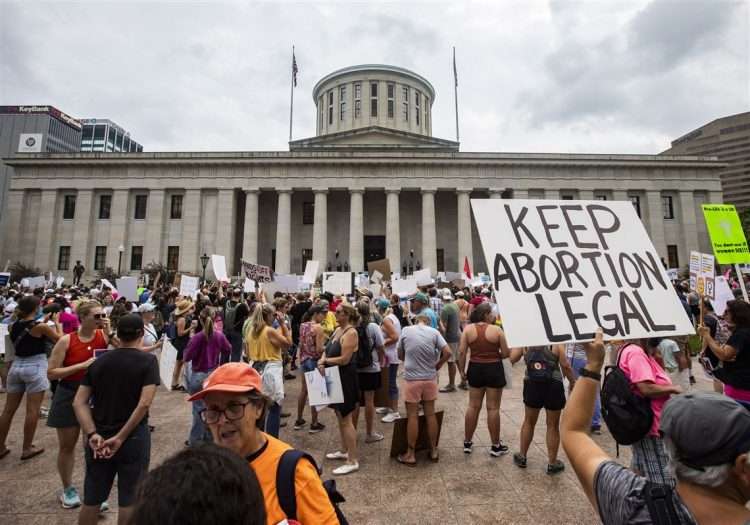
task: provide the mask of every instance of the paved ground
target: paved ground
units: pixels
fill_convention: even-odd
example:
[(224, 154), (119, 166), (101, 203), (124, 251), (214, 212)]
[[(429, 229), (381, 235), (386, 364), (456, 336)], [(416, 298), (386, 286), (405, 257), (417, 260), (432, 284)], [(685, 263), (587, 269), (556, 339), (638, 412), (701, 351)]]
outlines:
[[(596, 515), (583, 493), (571, 468), (555, 477), (545, 475), (546, 451), (544, 443), (544, 420), (540, 418), (526, 471), (513, 466), (511, 455), (500, 458), (489, 457), (489, 439), (486, 422), (481, 419), (474, 439), (474, 453), (466, 456), (462, 451), (464, 414), (468, 393), (460, 391), (450, 394), (440, 394), (437, 406), (445, 412), (440, 444), (441, 460), (436, 465), (421, 457), (417, 468), (404, 467), (388, 457), (393, 426), (377, 421), (376, 426), (387, 437), (384, 441), (367, 445), (360, 439), (361, 471), (336, 480), (347, 501), (342, 507), (352, 524), (408, 524), (412, 523), (455, 524), (501, 523), (505, 524), (574, 523), (581, 525), (598, 522)], [(55, 462), (57, 444), (55, 433), (40, 421), (36, 443), (47, 451), (27, 463), (19, 461), (23, 406), (13, 424), (8, 444), (12, 454), (0, 461), (0, 523), (17, 524), (67, 524), (76, 522), (77, 510), (62, 510), (57, 500), (59, 485)], [(153, 435), (151, 465), (157, 465), (183, 446), (190, 423), (190, 408), (183, 394), (159, 391), (150, 420), (157, 428)], [(324, 453), (338, 449), (339, 441), (334, 415), (327, 409), (320, 418), (328, 426), (323, 433), (313, 435), (291, 429), (292, 417), (280, 438), (310, 452), (324, 469), (323, 478), (331, 478), (331, 470), (339, 463), (325, 460)], [(514, 388), (505, 391), (502, 406), (502, 437), (514, 452), (518, 450), (519, 431), (523, 416), (520, 385), (522, 368), (517, 364), (514, 370)], [(298, 381), (288, 381), (285, 411), (295, 412)], [(604, 434), (594, 439), (614, 455), (614, 443), (605, 428)], [(113, 508), (101, 522), (116, 523), (116, 496), (114, 490), (109, 501)], [(83, 455), (81, 451), (76, 462), (75, 485), (82, 487)], [(623, 446), (620, 460), (629, 462), (629, 448)], [(0, 403), (4, 404), (4, 395), (0, 393)], [(561, 458), (568, 463), (561, 450)]]

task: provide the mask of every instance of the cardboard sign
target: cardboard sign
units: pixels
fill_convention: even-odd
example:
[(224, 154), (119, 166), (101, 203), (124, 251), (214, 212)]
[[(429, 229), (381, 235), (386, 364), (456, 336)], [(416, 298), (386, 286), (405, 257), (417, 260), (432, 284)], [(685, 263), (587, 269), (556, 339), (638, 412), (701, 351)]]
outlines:
[(168, 339), (165, 339), (162, 347), (161, 354), (159, 358), (159, 365), (160, 379), (162, 384), (167, 390), (171, 390), (173, 376), (176, 364), (177, 354), (177, 350)]
[(418, 291), (417, 285), (417, 281), (414, 277), (407, 279), (394, 279), (391, 283), (392, 292), (402, 298), (407, 297), (414, 294)]
[(368, 273), (372, 276), (376, 270), (378, 272), (381, 274), (381, 279), (387, 281), (391, 281), (391, 271), (390, 262), (388, 258), (384, 258), (386, 259), (382, 259), (368, 262), (367, 265)]
[(10, 281), (10, 276), (12, 275), (8, 272), (1, 272), (0, 275), (0, 287), (7, 286)]
[[(397, 456), (406, 452), (408, 447), (407, 436), (407, 423), (408, 419), (404, 416), (395, 421), (390, 451), (390, 457), (394, 458)], [(432, 449), (427, 429), (426, 416), (420, 415), (418, 419), (418, 434), (415, 451), (428, 450)], [(437, 445), (439, 441), (442, 426), (444, 411), (440, 410), (435, 412), (438, 424)]]
[(496, 292), (509, 346), (520, 347), (593, 340), (597, 326), (602, 328), (606, 339), (629, 339), (694, 333), (694, 329), (667, 276), (662, 263), (632, 205), (624, 201), (579, 201), (511, 200), (498, 203), (489, 199), (472, 199), (471, 203), (485, 257)]
[(211, 256), (211, 261), (214, 274), (217, 280), (221, 282), (230, 282), (227, 273), (225, 256), (221, 255), (213, 254)]
[(316, 281), (320, 265), (319, 261), (308, 260), (306, 264), (304, 275), (301, 282), (312, 284)]
[(690, 289), (713, 300), (715, 291), (715, 279), (714, 256), (694, 251), (691, 251), (689, 268), (690, 274)]
[(715, 280), (715, 297), (711, 302), (712, 305), (716, 314), (720, 316), (725, 314), (727, 302), (735, 299), (734, 295), (725, 277), (723, 276), (717, 276)]
[(383, 279), (383, 275), (380, 271), (376, 270), (374, 270), (370, 276), (370, 280), (374, 283), (381, 283)]
[(197, 297), (197, 295), (199, 288), (199, 278), (196, 276), (185, 275), (183, 274), (180, 281), (179, 296), (184, 297), (191, 297), (194, 301)]
[(715, 256), (719, 264), (750, 263), (750, 253), (741, 222), (734, 205), (718, 204), (703, 204), (702, 209)]
[(124, 296), (128, 301), (139, 302), (139, 295), (137, 291), (137, 279), (134, 277), (124, 277), (116, 279), (117, 289), (120, 296)]
[(246, 277), (244, 281), (243, 287), (243, 291), (246, 293), (254, 292), (256, 287), (256, 283), (253, 280)]
[(255, 264), (242, 261), (242, 268), (246, 277), (258, 282), (268, 282), (273, 280), (273, 272), (270, 267)]
[(322, 285), (323, 291), (335, 294), (349, 295), (353, 293), (354, 285), (354, 273), (350, 272), (324, 272), (323, 274)]
[(311, 407), (323, 407), (330, 404), (343, 403), (344, 400), (343, 389), (338, 365), (325, 368), (325, 377), (317, 370), (313, 370), (305, 373), (305, 378), (309, 399), (309, 403)]
[(416, 281), (418, 286), (428, 286), (435, 283), (434, 282), (431, 276), (431, 272), (429, 268), (418, 270), (414, 272), (413, 277)]

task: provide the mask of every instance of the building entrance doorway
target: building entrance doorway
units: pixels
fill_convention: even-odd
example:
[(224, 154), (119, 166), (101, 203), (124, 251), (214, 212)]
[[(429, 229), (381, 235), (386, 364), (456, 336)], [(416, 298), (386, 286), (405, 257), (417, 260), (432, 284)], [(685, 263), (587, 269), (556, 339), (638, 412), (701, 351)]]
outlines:
[(385, 236), (364, 236), (364, 260), (365, 264), (368, 262), (385, 258)]

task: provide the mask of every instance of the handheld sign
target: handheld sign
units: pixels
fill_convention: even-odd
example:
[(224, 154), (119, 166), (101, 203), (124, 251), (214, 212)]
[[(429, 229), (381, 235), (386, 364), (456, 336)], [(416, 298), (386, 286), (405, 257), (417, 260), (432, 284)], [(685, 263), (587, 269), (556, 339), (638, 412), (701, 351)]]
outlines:
[(315, 283), (318, 274), (319, 268), (319, 261), (313, 260), (308, 260), (306, 263), (305, 273), (301, 282), (310, 284)]
[(256, 282), (269, 282), (273, 280), (273, 272), (270, 267), (260, 265), (242, 261), (242, 268), (246, 277)]
[(715, 256), (719, 264), (750, 263), (750, 252), (739, 217), (734, 205), (718, 204), (703, 204), (702, 209)]
[(354, 273), (350, 272), (324, 272), (322, 279), (322, 287), (324, 292), (328, 292), (334, 294), (348, 295), (353, 293), (354, 285)]
[(217, 281), (224, 282), (229, 282), (226, 267), (226, 260), (224, 255), (211, 254), (211, 260), (213, 271)]
[(484, 253), (494, 286), (509, 345), (517, 347), (592, 340), (598, 327), (602, 327), (606, 339), (625, 339), (694, 333), (694, 329), (666, 275), (663, 265), (632, 205), (628, 202), (590, 201), (511, 200), (499, 202), (491, 199), (472, 199), (471, 203)]
[(199, 290), (199, 278), (196, 276), (191, 276), (182, 274), (180, 282), (179, 296), (186, 297), (191, 297), (194, 301), (197, 297), (197, 294)]
[(715, 283), (714, 256), (694, 251), (691, 251), (689, 268), (690, 272), (690, 289), (701, 295), (714, 299), (715, 295)]

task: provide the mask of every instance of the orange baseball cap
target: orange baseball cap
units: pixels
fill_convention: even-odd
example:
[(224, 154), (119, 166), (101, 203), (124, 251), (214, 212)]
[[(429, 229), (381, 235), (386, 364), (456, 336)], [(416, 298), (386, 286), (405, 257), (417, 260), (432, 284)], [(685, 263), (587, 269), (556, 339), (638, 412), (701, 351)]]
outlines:
[(260, 374), (252, 367), (244, 363), (234, 362), (232, 363), (227, 363), (215, 369), (203, 383), (202, 390), (189, 397), (187, 401), (193, 401), (203, 399), (208, 393), (215, 392), (242, 393), (255, 390), (261, 393), (262, 389), (262, 382)]

